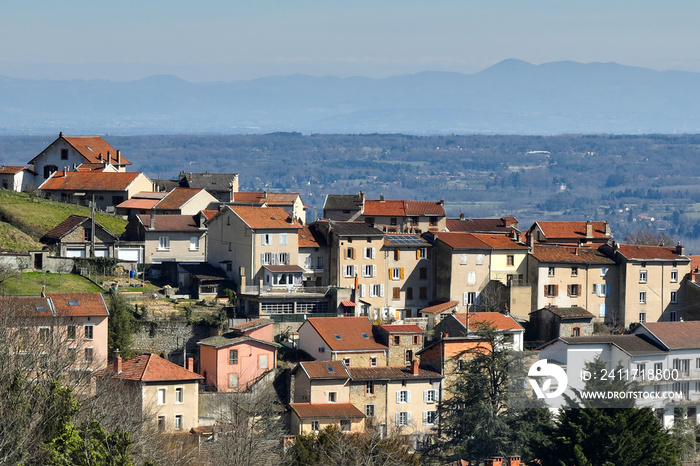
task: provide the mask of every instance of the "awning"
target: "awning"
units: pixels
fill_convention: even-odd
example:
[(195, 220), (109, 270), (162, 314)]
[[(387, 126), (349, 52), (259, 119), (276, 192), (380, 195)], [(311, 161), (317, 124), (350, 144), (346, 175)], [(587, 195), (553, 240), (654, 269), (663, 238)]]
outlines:
[(351, 301), (342, 301), (341, 304), (345, 307), (355, 307), (356, 305), (356, 303)]

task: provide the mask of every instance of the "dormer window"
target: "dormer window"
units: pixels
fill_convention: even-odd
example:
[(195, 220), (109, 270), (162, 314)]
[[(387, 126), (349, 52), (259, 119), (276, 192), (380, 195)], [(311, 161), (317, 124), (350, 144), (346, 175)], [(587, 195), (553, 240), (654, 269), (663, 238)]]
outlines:
[(342, 340), (342, 337), (338, 334), (334, 334), (334, 337), (338, 340)]

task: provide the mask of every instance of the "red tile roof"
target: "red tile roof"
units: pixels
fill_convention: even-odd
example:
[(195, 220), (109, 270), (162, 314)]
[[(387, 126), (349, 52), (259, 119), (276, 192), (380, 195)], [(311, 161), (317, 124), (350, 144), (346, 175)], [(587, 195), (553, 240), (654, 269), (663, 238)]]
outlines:
[[(109, 162), (113, 164), (117, 164), (117, 151), (100, 136), (64, 136), (63, 138), (91, 163), (96, 163), (100, 162), (100, 154), (103, 160), (107, 160), (108, 152), (110, 157)], [(121, 164), (130, 164), (127, 159), (121, 155)]]
[(116, 208), (121, 209), (151, 210), (159, 201), (158, 199), (149, 199), (137, 198), (133, 197), (117, 205)]
[(147, 231), (201, 231), (201, 230), (197, 222), (197, 216), (187, 215), (155, 215), (154, 230), (150, 230), (150, 226), (151, 214), (137, 214), (135, 217), (137, 221), (141, 222)]
[(44, 317), (53, 316), (55, 312), (52, 301), (48, 297), (32, 296), (0, 296), (0, 313), (24, 317)]
[(292, 206), (299, 197), (298, 193), (247, 192), (237, 192), (233, 193), (233, 204), (261, 204), (265, 203), (269, 206)]
[(676, 322), (649, 322), (640, 324), (661, 341), (665, 346), (671, 350), (690, 349), (695, 349), (700, 348), (700, 321), (680, 321)]
[(120, 379), (147, 382), (168, 381), (186, 381), (203, 380), (202, 376), (153, 354), (144, 354), (122, 362), (122, 372), (111, 377)]
[[(336, 351), (359, 350), (375, 350), (379, 351), (386, 350), (387, 347), (375, 341), (372, 330), (372, 322), (366, 317), (309, 317), (303, 325), (311, 325), (326, 343), (330, 349)], [(365, 338), (362, 334), (364, 333), (369, 338)], [(340, 339), (336, 338), (335, 335), (339, 335)]]
[(559, 245), (553, 244), (535, 244), (533, 249), (532, 256), (536, 259), (541, 262), (577, 263), (586, 264), (614, 264), (615, 262), (597, 248)]
[(528, 249), (527, 245), (520, 244), (515, 241), (510, 237), (506, 235), (493, 234), (479, 233), (469, 233), (478, 239), (487, 244), (494, 249)]
[(77, 171), (82, 172), (101, 171), (105, 169), (106, 165), (102, 163), (82, 163), (74, 169)]
[(305, 227), (299, 229), (298, 236), (298, 247), (319, 247), (319, 243), (310, 230), (308, 226), (303, 226)]
[(392, 379), (432, 378), (443, 378), (439, 373), (427, 367), (420, 367), (417, 375), (412, 374), (410, 367), (386, 366), (380, 367), (348, 367), (352, 380), (369, 380)]
[(29, 170), (25, 167), (21, 166), (11, 166), (1, 165), (0, 168), (0, 175), (5, 174), (16, 174), (24, 170)]
[(102, 293), (47, 293), (47, 297), (51, 298), (56, 310), (56, 315), (61, 316), (109, 316), (109, 312)]
[(394, 216), (398, 217), (415, 216), (445, 216), (444, 208), (441, 202), (404, 200), (365, 200), (363, 214), (365, 216)]
[(146, 176), (141, 173), (111, 172), (65, 172), (61, 170), (53, 173), (38, 189), (45, 190), (82, 191), (126, 191), (133, 182), (140, 176)]
[[(586, 239), (586, 221), (540, 221), (535, 223), (542, 231), (545, 237), (550, 240), (562, 238), (571, 239)], [(611, 235), (605, 235), (606, 227), (605, 222), (601, 221), (595, 221), (591, 223), (593, 228), (592, 238), (602, 239), (603, 238), (610, 238)]]
[(296, 221), (291, 220), (291, 216), (283, 209), (279, 207), (267, 207), (245, 206), (233, 205), (235, 206), (226, 206), (244, 221), (250, 228), (257, 229), (298, 229), (303, 226)]
[(617, 244), (617, 251), (623, 256), (628, 259), (645, 260), (660, 260), (683, 261), (688, 261), (691, 259), (687, 256), (677, 254), (676, 247), (654, 246), (623, 244)]
[(446, 215), (444, 210), (443, 203), (441, 202), (422, 201), (406, 200), (405, 205), (406, 215), (411, 216), (440, 216), (444, 217)]
[(380, 325), (380, 328), (385, 329), (389, 334), (398, 333), (423, 333), (423, 329), (415, 324), (388, 324), (386, 325)]
[(205, 217), (209, 220), (215, 216), (219, 211), (217, 210), (202, 210), (201, 213), (203, 213)]
[[(469, 331), (477, 331), (481, 325), (488, 325), (493, 327), (497, 330), (523, 330), (523, 328), (511, 317), (498, 312), (479, 312), (475, 313), (469, 313)], [(467, 313), (457, 313), (453, 315), (462, 325), (466, 327), (467, 317)]]
[(454, 249), (492, 249), (491, 246), (483, 241), (478, 237), (471, 233), (453, 232), (441, 232), (435, 235), (438, 241), (441, 241)]
[(345, 365), (341, 361), (305, 361), (299, 363), (299, 367), (305, 372), (310, 379), (346, 379), (350, 376)]
[(155, 205), (155, 209), (172, 210), (180, 209), (188, 202), (198, 194), (205, 190), (200, 188), (188, 188), (178, 187), (169, 192), (168, 194)]
[(291, 409), (296, 413), (299, 418), (303, 419), (330, 418), (334, 419), (357, 418), (363, 418), (366, 416), (360, 410), (350, 403), (324, 403), (320, 404), (300, 403), (290, 403)]
[(449, 311), (454, 309), (459, 304), (458, 301), (449, 301), (442, 303), (433, 305), (419, 310), (420, 313), (431, 314), (437, 315), (443, 312)]

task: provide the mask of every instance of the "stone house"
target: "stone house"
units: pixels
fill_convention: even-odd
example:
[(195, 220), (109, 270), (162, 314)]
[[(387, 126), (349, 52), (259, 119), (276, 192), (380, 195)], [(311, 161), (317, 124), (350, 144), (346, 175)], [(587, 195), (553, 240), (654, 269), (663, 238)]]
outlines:
[(530, 315), (530, 320), (528, 325), (526, 338), (530, 341), (547, 342), (560, 337), (567, 337), (590, 336), (594, 333), (593, 314), (580, 307), (561, 308), (556, 306), (548, 306), (534, 311)]
[(380, 325), (374, 327), (375, 337), (378, 342), (388, 347), (388, 366), (409, 366), (414, 359), (417, 352), (423, 347), (424, 339), (424, 332), (422, 328), (415, 324), (392, 324), (390, 325)]
[(114, 245), (119, 239), (97, 222), (94, 223), (94, 232), (92, 218), (78, 215), (71, 214), (68, 218), (44, 234), (40, 240), (44, 244), (55, 254), (61, 257), (90, 257), (92, 248), (94, 243), (94, 257), (114, 257)]

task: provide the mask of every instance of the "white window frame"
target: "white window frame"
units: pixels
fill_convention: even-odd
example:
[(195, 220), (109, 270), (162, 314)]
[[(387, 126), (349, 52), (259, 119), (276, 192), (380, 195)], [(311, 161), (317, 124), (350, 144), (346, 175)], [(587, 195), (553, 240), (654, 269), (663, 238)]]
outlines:
[(378, 360), (377, 357), (370, 357), (370, 367), (377, 367)]
[(183, 404), (184, 402), (184, 387), (175, 387), (175, 404)]
[(396, 394), (396, 403), (399, 404), (407, 404), (411, 402), (411, 392), (408, 390), (399, 390)]
[(610, 267), (605, 266), (601, 266), (600, 272), (600, 276), (603, 277), (605, 277), (608, 272), (609, 268)]
[(483, 265), (484, 259), (484, 255), (482, 254), (477, 254), (476, 257), (476, 265)]
[(467, 273), (467, 284), (470, 285), (475, 285), (476, 283), (476, 272), (472, 271)]
[(169, 236), (159, 236), (159, 242), (157, 250), (160, 251), (169, 251), (170, 249), (170, 243)]
[(549, 266), (551, 267), (548, 267), (548, 276), (550, 277), (554, 277), (555, 275), (556, 269), (557, 268)]
[(673, 304), (677, 303), (677, 291), (671, 291), (670, 294), (670, 303), (674, 303)]
[(645, 270), (640, 270), (639, 273), (639, 283), (644, 284), (642, 283), (647, 283), (647, 271)]
[(165, 405), (167, 401), (167, 395), (166, 388), (158, 388), (157, 391), (157, 404), (160, 405)]
[(408, 411), (400, 411), (396, 413), (396, 426), (399, 427), (405, 427), (410, 425), (411, 419), (411, 413)]
[(320, 429), (320, 421), (316, 420), (312, 420), (310, 423), (311, 432), (314, 433), (318, 433)]
[(461, 254), (460, 260), (460, 264), (463, 265), (467, 265), (468, 261), (468, 254)]
[(368, 418), (372, 418), (375, 416), (376, 410), (375, 408), (375, 404), (365, 404), (365, 416)]
[(424, 411), (423, 414), (423, 425), (435, 425), (437, 422), (437, 411), (433, 410), (429, 410), (431, 411)]
[(183, 430), (184, 424), (183, 419), (183, 415), (181, 414), (176, 414), (174, 417), (175, 421), (174, 426), (175, 431), (179, 431)]
[(366, 259), (374, 259), (376, 254), (375, 248), (371, 247), (365, 247), (367, 248), (363, 248), (363, 258)]
[(272, 244), (272, 234), (268, 233), (265, 233), (261, 234), (261, 245), (266, 246), (267, 246)]
[(376, 265), (372, 264), (369, 264), (362, 266), (363, 273), (363, 277), (371, 278), (376, 276)]
[(422, 248), (418, 248), (418, 258), (421, 259), (427, 259), (427, 247), (420, 247)]
[(646, 304), (647, 302), (646, 291), (640, 291), (639, 294), (639, 303), (642, 304)]
[(671, 272), (671, 282), (678, 282), (678, 270), (676, 269), (672, 269)]
[(355, 265), (344, 265), (343, 268), (343, 276), (345, 277), (354, 278), (356, 273), (355, 270)]
[(436, 403), (437, 401), (437, 390), (431, 389), (429, 389), (424, 391), (424, 402), (427, 403)]
[(391, 279), (395, 281), (401, 279), (401, 268), (399, 267), (396, 267), (392, 268), (392, 277)]
[(197, 236), (192, 236), (190, 237), (190, 241), (189, 250), (192, 251), (199, 251), (199, 243), (200, 238)]
[(384, 295), (384, 285), (382, 284), (371, 284), (370, 287), (370, 297), (383, 297)]
[(94, 325), (84, 325), (84, 336), (85, 340), (93, 340), (94, 338)]

